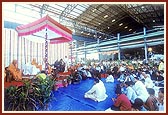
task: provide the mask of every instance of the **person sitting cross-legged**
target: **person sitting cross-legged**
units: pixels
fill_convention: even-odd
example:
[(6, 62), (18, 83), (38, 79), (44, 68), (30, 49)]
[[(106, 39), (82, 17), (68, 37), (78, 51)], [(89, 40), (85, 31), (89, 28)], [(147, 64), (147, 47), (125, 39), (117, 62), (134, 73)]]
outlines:
[(95, 101), (99, 101), (97, 102), (103, 101), (108, 97), (106, 93), (106, 89), (102, 81), (97, 78), (94, 79), (94, 84), (90, 90), (86, 92), (84, 96), (85, 98), (89, 98)]
[(117, 111), (131, 111), (132, 110), (131, 103), (127, 96), (124, 94), (122, 94), (121, 89), (121, 87), (117, 87), (115, 91), (115, 93), (117, 96), (117, 98), (112, 98), (112, 100), (114, 103), (115, 104), (111, 106), (111, 109)]

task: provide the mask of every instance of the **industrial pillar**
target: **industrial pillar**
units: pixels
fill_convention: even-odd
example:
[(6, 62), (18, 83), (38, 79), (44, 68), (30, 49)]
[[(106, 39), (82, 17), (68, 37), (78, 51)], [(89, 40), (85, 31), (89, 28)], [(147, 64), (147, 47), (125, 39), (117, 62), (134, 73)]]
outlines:
[(145, 62), (147, 63), (148, 62), (147, 57), (147, 49), (146, 36), (146, 28), (145, 27), (143, 28), (144, 32), (144, 44), (145, 56)]
[(120, 33), (117, 34), (117, 38), (118, 42), (117, 40), (118, 44), (118, 60), (121, 60), (120, 54), (121, 56), (120, 51)]
[(100, 39), (98, 37), (97, 41), (97, 45), (98, 43), (97, 47), (98, 57), (99, 62), (100, 60), (100, 51), (99, 47)]
[(78, 60), (78, 54), (77, 50), (78, 46), (78, 41), (76, 41), (75, 44), (75, 48), (76, 54), (75, 61), (77, 64)]
[(84, 41), (84, 48), (85, 46), (84, 53), (84, 63), (86, 63), (86, 41)]

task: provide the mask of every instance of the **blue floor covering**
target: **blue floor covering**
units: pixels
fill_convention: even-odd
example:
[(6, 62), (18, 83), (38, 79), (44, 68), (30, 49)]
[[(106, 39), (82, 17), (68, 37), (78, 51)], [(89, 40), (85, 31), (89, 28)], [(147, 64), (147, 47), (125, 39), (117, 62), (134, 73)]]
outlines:
[(82, 80), (80, 84), (71, 84), (67, 86), (69, 87), (64, 87), (60, 88), (56, 91), (53, 91), (55, 99), (51, 102), (49, 107), (49, 111), (104, 111), (110, 107), (113, 103), (111, 99), (111, 98), (116, 96), (114, 92), (117, 81), (116, 81), (113, 83), (105, 82), (105, 78), (100, 79), (103, 81), (106, 88), (107, 93), (108, 97), (104, 101), (100, 102), (96, 102), (90, 99), (88, 99), (84, 98), (84, 94), (92, 87), (93, 83), (93, 79), (90, 79)]

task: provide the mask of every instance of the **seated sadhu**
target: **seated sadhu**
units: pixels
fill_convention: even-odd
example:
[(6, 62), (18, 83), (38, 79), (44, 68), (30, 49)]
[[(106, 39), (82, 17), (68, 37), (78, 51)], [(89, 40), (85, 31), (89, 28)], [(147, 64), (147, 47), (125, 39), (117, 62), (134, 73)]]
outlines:
[(11, 73), (13, 77), (13, 79), (15, 79), (17, 81), (21, 81), (22, 79), (22, 71), (18, 68), (18, 64), (17, 60), (13, 60), (11, 64), (9, 65), (8, 69)]
[(38, 63), (37, 63), (35, 58), (34, 57), (31, 63), (31, 64), (37, 66), (35, 67), (40, 69), (41, 72), (42, 68), (42, 65), (38, 65)]

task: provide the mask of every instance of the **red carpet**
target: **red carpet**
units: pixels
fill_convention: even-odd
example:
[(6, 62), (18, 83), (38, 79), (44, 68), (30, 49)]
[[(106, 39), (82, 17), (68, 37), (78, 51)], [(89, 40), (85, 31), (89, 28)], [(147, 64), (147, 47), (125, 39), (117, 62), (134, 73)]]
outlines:
[(6, 88), (12, 85), (13, 86), (19, 86), (23, 85), (23, 82), (19, 81), (14, 81), (8, 82), (4, 81), (4, 88)]
[[(7, 82), (4, 80), (4, 88), (6, 88), (12, 85), (13, 86), (19, 86), (23, 85), (23, 82), (19, 81), (15, 81)], [(60, 76), (69, 75), (72, 73), (68, 72), (60, 72), (59, 74)]]
[(70, 75), (72, 73), (69, 71), (67, 72), (60, 72), (57, 74), (62, 75)]

